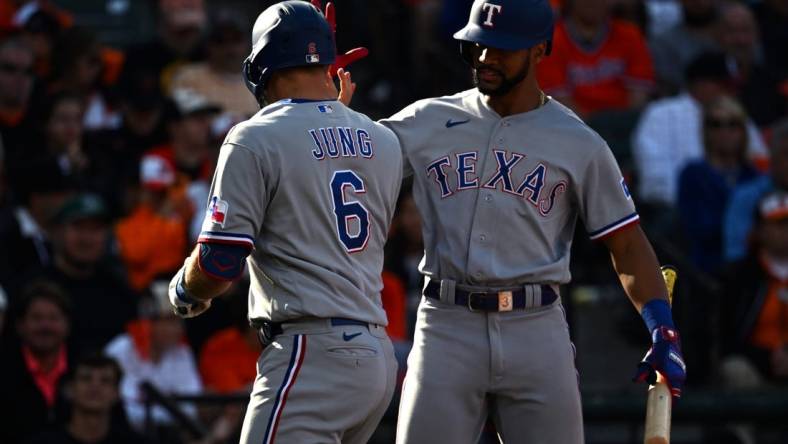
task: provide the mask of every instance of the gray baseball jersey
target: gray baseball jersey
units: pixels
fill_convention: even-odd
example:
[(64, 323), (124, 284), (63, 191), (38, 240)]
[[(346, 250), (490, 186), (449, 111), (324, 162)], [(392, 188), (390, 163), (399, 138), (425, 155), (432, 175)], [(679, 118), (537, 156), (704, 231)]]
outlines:
[(210, 195), (211, 199), (200, 237), (201, 241), (234, 243), (256, 247), (247, 261), (251, 277), (249, 316), (278, 322), (305, 317), (331, 318), (339, 317), (383, 325), (387, 324), (380, 298), (383, 248), (401, 184), (401, 151), (395, 135), (383, 126), (335, 101), (322, 102), (285, 100), (267, 106), (252, 118), (234, 127), (227, 136), (222, 148)]
[(450, 96), (419, 101), (382, 122), (396, 133), (403, 147), (405, 173), (414, 175), (414, 198), (421, 212), (426, 253), (420, 268), (423, 274), (433, 279), (450, 279), (465, 285), (506, 286), (527, 283), (564, 283), (570, 281), (569, 256), (576, 220), (582, 218), (591, 238), (598, 239), (639, 219), (618, 166), (607, 144), (567, 108), (553, 100), (533, 111), (502, 118), (486, 104), (477, 89)]

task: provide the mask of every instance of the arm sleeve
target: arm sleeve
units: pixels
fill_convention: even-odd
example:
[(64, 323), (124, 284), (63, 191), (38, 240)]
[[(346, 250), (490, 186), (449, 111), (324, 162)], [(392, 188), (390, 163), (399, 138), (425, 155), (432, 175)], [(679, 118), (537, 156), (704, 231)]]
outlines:
[(226, 142), (222, 147), (210, 192), (208, 204), (199, 239), (200, 243), (239, 245), (246, 246), (250, 251), (254, 246), (254, 241), (261, 228), (269, 198), (269, 189), (266, 185), (262, 160), (260, 156), (244, 146)]
[(578, 186), (574, 187), (576, 193), (575, 198), (579, 204), (580, 215), (592, 240), (602, 239), (631, 224), (638, 222), (639, 217), (635, 209), (630, 193), (614, 157), (607, 145), (600, 138), (601, 147), (595, 150), (582, 175), (578, 181)]

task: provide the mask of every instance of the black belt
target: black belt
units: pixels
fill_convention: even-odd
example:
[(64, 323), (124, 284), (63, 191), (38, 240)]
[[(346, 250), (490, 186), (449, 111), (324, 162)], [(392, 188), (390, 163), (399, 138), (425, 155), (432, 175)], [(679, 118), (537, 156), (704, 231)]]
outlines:
[[(529, 306), (525, 288), (508, 291), (494, 291), (490, 292), (478, 291), (468, 291), (455, 288), (454, 295), (454, 303), (468, 308), (472, 311), (496, 312), (526, 309), (552, 305), (559, 297), (550, 285), (540, 285), (541, 291), (541, 298), (533, 298)], [(435, 299), (440, 299), (440, 281), (430, 281), (424, 292), (424, 296)]]
[[(277, 336), (283, 333), (282, 325), (289, 323), (295, 323), (299, 322), (296, 320), (288, 322), (274, 322), (262, 320), (255, 320), (252, 325), (258, 329), (258, 336), (263, 346), (271, 344)], [(369, 325), (369, 323), (345, 318), (330, 318), (331, 326), (346, 326), (350, 325), (365, 326), (365, 327)]]

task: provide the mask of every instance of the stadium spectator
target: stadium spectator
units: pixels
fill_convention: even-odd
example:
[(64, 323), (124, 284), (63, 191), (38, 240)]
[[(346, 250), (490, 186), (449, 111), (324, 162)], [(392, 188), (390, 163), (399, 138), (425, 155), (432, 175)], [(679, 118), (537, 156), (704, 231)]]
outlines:
[[(655, 206), (673, 208), (675, 204), (677, 194), (678, 176), (681, 170), (688, 162), (702, 157), (704, 152), (701, 137), (701, 108), (729, 91), (730, 78), (724, 56), (716, 53), (703, 53), (688, 65), (685, 76), (687, 88), (682, 94), (653, 102), (644, 110), (633, 136), (633, 155), (637, 172), (638, 196), (641, 201)], [(750, 157), (764, 157), (767, 151), (760, 134), (752, 124), (748, 123), (747, 128)]]
[[(34, 71), (37, 78), (44, 79), (48, 78), (51, 74), (51, 64), (52, 52), (56, 42), (61, 32), (70, 25), (60, 22), (57, 12), (46, 8), (39, 8), (27, 13), (20, 15), (20, 34), (29, 44), (33, 50), (34, 56)], [(40, 4), (43, 2), (35, 2)]]
[(52, 75), (46, 93), (66, 92), (77, 95), (84, 103), (83, 125), (86, 129), (92, 130), (118, 127), (120, 120), (120, 116), (114, 108), (102, 84), (102, 76), (104, 65), (102, 58), (102, 47), (95, 33), (87, 28), (73, 27), (63, 32), (56, 42), (52, 56)]
[(679, 25), (682, 19), (682, 6), (678, 0), (645, 0), (644, 2), (647, 14), (647, 36), (654, 36), (659, 35)]
[[(144, 395), (140, 385), (144, 382), (148, 382), (165, 394), (199, 394), (202, 390), (202, 384), (191, 348), (185, 341), (183, 321), (174, 314), (166, 296), (167, 286), (166, 280), (152, 284), (151, 290), (152, 297), (142, 311), (144, 317), (129, 325), (126, 332), (119, 335), (106, 346), (105, 353), (119, 362), (124, 374), (121, 383), (121, 395), (128, 418), (132, 425), (138, 429), (143, 426), (145, 419)], [(162, 407), (156, 406), (151, 411), (152, 419), (156, 424), (165, 426), (172, 425), (172, 418)], [(196, 413), (192, 406), (185, 406), (184, 410), (193, 417)]]
[(206, 341), (200, 354), (199, 367), (201, 377), (206, 389), (218, 393), (248, 393), (256, 376), (256, 365), (262, 349), (257, 335), (257, 331), (249, 325), (248, 321), (245, 317), (235, 325), (218, 331)]
[(764, 0), (754, 4), (753, 9), (759, 25), (761, 38), (763, 45), (764, 54), (767, 67), (772, 71), (777, 78), (782, 79), (788, 79), (788, 57), (784, 56), (788, 53), (788, 3), (784, 0)]
[(89, 194), (80, 194), (66, 202), (56, 216), (57, 225), (53, 232), (54, 260), (50, 267), (45, 271), (45, 275), (62, 286), (70, 297), (74, 307), (71, 339), (70, 344), (74, 351), (81, 353), (101, 350), (113, 337), (122, 332), (126, 323), (136, 317), (138, 299), (115, 269), (106, 254), (110, 231), (106, 207), (99, 197)]
[(14, 307), (16, 332), (19, 339), (18, 343), (3, 350), (0, 359), (0, 431), (0, 442), (7, 444), (20, 443), (34, 433), (48, 429), (64, 419), (65, 403), (62, 389), (63, 377), (70, 366), (69, 351), (65, 345), (69, 334), (71, 306), (64, 292), (57, 286), (48, 282), (38, 281), (28, 286), (18, 304)]
[(769, 174), (760, 177), (748, 183), (742, 184), (733, 191), (725, 216), (724, 225), (724, 255), (727, 262), (739, 261), (747, 255), (749, 245), (749, 237), (753, 224), (753, 218), (758, 202), (763, 195), (774, 190), (788, 190), (788, 119), (773, 128), (770, 146), (770, 169)]
[(105, 201), (110, 201), (117, 208), (120, 197), (116, 195), (123, 189), (118, 182), (122, 183), (122, 177), (119, 172), (120, 159), (112, 158), (107, 146), (87, 136), (84, 119), (86, 102), (81, 94), (67, 91), (61, 91), (48, 96), (45, 102), (39, 103), (39, 107), (33, 114), (37, 116), (35, 120), (37, 126), (40, 130), (28, 135), (28, 142), (19, 145), (25, 149), (19, 155), (18, 164), (25, 166), (32, 161), (45, 161), (53, 158), (64, 172), (75, 179), (80, 187), (101, 195)]
[(122, 375), (122, 370), (116, 361), (103, 355), (95, 354), (86, 356), (78, 360), (67, 378), (66, 389), (70, 413), (67, 421), (54, 430), (40, 434), (28, 442), (28, 444), (133, 444), (143, 443), (144, 439), (130, 429), (124, 419), (117, 419), (116, 408), (119, 401), (119, 386)]
[(16, 204), (0, 209), (0, 284), (4, 285), (12, 298), (22, 287), (25, 279), (52, 264), (52, 251), (50, 235), (53, 225), (53, 219), (60, 207), (74, 192), (75, 184), (71, 177), (62, 173), (61, 169), (52, 158), (39, 162), (32, 162), (20, 165), (13, 173), (11, 183), (15, 191)]
[(660, 93), (665, 94), (673, 94), (689, 87), (682, 82), (687, 80), (684, 76), (687, 66), (701, 53), (718, 50), (716, 30), (718, 15), (718, 0), (681, 0), (682, 22), (671, 28), (653, 37), (650, 41), (650, 46)]
[(140, 161), (143, 154), (154, 147), (165, 143), (167, 139), (165, 116), (166, 101), (160, 90), (158, 76), (150, 69), (145, 66), (126, 70), (118, 85), (118, 110), (120, 114), (120, 124), (118, 128), (87, 132), (85, 143), (87, 153), (95, 170), (104, 172), (104, 176), (113, 178), (107, 183), (102, 183), (100, 189), (114, 217), (126, 213), (128, 203), (139, 183)]
[(731, 192), (736, 185), (754, 179), (758, 174), (747, 158), (748, 142), (746, 130), (747, 116), (740, 104), (728, 96), (724, 96), (704, 106), (702, 137), (704, 148), (704, 158), (688, 163), (679, 176), (678, 193), (678, 215), (689, 242), (689, 252), (695, 264), (704, 272), (716, 274), (723, 263), (723, 242), (722, 237), (724, 212)]
[(634, 24), (611, 17), (608, 0), (572, 0), (566, 7), (568, 15), (556, 25), (553, 42), (553, 52), (538, 64), (539, 83), (545, 91), (583, 116), (602, 111), (637, 109), (645, 104), (654, 79), (652, 63), (643, 35)]
[(60, 27), (65, 28), (72, 26), (74, 19), (68, 12), (60, 8), (51, 1), (47, 0), (5, 0), (0, 2), (0, 34), (6, 34), (15, 32), (24, 27), (30, 19), (38, 13), (45, 13), (56, 21)]
[(79, 177), (85, 181), (89, 178), (89, 160), (84, 150), (83, 137), (83, 129), (84, 103), (81, 96), (70, 92), (60, 92), (47, 97), (46, 101), (39, 106), (36, 117), (36, 125), (43, 130), (28, 136), (28, 141), (23, 146), (24, 152), (20, 154), (19, 158), (20, 163), (27, 163), (51, 158), (55, 160), (62, 170), (67, 174)]
[(239, 66), (249, 52), (246, 27), (242, 19), (223, 10), (212, 24), (206, 43), (206, 61), (184, 65), (173, 74), (172, 90), (185, 89), (191, 90), (201, 95), (211, 102), (217, 104), (228, 117), (228, 121), (234, 124), (251, 116), (259, 110), (259, 106), (247, 89), (239, 72)]
[(738, 98), (745, 107), (749, 115), (758, 126), (768, 126), (784, 116), (788, 110), (786, 103), (786, 96), (780, 93), (780, 80), (764, 63), (762, 48), (760, 42), (758, 26), (751, 10), (746, 5), (738, 3), (726, 3), (721, 9), (719, 42), (727, 57), (728, 65), (732, 72)]
[(752, 388), (767, 380), (782, 383), (788, 382), (788, 196), (786, 192), (775, 191), (767, 194), (760, 200), (756, 212), (756, 223), (754, 231), (755, 246), (748, 257), (732, 266), (726, 274), (728, 278), (724, 286), (724, 293), (721, 300), (722, 314), (721, 333), (724, 340), (722, 375), (727, 386)]
[(173, 73), (183, 64), (202, 59), (201, 48), (202, 39), (207, 23), (207, 17), (203, 0), (159, 0), (157, 12), (157, 36), (153, 41), (129, 48), (126, 54), (125, 66), (129, 69), (145, 66), (153, 70), (158, 78), (163, 91), (170, 91)]
[(167, 159), (158, 155), (150, 154), (143, 157), (140, 166), (140, 179), (142, 188), (139, 194), (139, 202), (129, 215), (118, 222), (115, 231), (121, 257), (126, 267), (130, 284), (134, 290), (141, 291), (149, 287), (155, 278), (173, 275), (182, 264), (182, 260), (187, 248), (187, 228), (192, 210), (191, 202), (184, 196), (178, 196), (179, 191), (173, 188), (176, 181), (176, 173), (174, 165)]
[(211, 127), (213, 119), (220, 110), (218, 106), (191, 90), (180, 90), (173, 91), (172, 104), (168, 121), (168, 131), (170, 138), (168, 143), (156, 147), (146, 154), (163, 157), (176, 168), (176, 182), (172, 194), (184, 193), (192, 203), (192, 214), (189, 226), (189, 234), (191, 241), (195, 242), (199, 234), (204, 214), (201, 210), (207, 205), (206, 199), (218, 152), (218, 145), (212, 136)]
[(0, 41), (0, 133), (7, 151), (9, 159), (13, 158), (17, 145), (25, 139), (27, 129), (25, 118), (29, 112), (30, 99), (34, 82), (33, 68), (34, 58), (33, 50), (24, 40), (17, 36), (13, 36)]

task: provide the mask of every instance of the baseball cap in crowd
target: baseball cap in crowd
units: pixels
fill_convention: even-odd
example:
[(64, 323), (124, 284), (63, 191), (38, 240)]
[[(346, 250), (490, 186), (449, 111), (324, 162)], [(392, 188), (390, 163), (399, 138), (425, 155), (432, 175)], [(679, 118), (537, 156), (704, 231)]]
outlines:
[(788, 219), (788, 192), (772, 192), (763, 197), (759, 204), (759, 216), (764, 220), (772, 221)]
[(222, 110), (220, 106), (208, 100), (206, 97), (191, 89), (185, 88), (177, 88), (172, 93), (172, 101), (175, 107), (176, 115), (179, 118), (200, 114), (209, 114), (218, 113)]
[(55, 217), (55, 221), (60, 224), (65, 224), (81, 220), (90, 219), (98, 219), (105, 221), (109, 221), (109, 214), (106, 206), (102, 199), (97, 195), (85, 193), (77, 195), (64, 203)]
[(142, 157), (140, 165), (140, 183), (146, 188), (155, 191), (160, 191), (165, 189), (174, 184), (176, 180), (176, 172), (174, 167), (169, 160), (158, 154), (147, 154)]
[(164, 18), (168, 24), (176, 28), (202, 28), (206, 25), (207, 17), (203, 0), (160, 0), (159, 6)]

